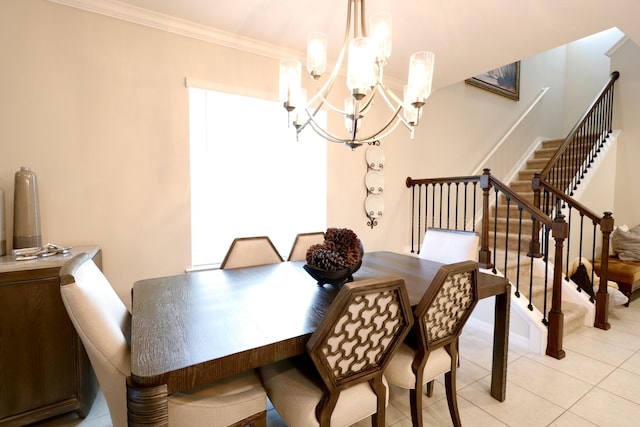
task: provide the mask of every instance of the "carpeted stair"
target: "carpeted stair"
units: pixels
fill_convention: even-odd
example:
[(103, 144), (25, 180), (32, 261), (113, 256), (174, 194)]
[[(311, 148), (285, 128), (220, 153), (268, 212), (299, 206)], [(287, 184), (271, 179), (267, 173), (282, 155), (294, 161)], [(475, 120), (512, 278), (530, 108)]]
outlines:
[[(509, 253), (505, 274), (516, 288), (516, 278), (520, 276), (519, 287), (521, 298), (528, 298), (529, 294), (531, 263), (531, 258), (527, 257), (532, 230), (530, 216), (523, 213), (521, 237), (518, 235), (519, 223), (519, 212), (514, 202), (507, 210), (505, 195), (501, 194), (498, 206), (496, 225), (498, 243), (496, 253), (496, 268), (504, 272), (504, 247)], [(535, 173), (540, 173), (564, 140), (549, 140), (543, 142), (539, 148), (532, 155), (518, 175), (516, 179), (510, 183), (510, 187), (526, 200), (533, 205), (533, 191), (531, 187), (531, 181)], [(541, 313), (544, 309), (545, 275), (545, 265), (541, 258), (534, 259), (532, 293), (532, 303)], [(584, 317), (587, 312), (586, 308), (563, 299), (562, 308), (564, 315), (564, 334), (566, 335), (584, 325)], [(548, 313), (551, 307), (553, 270), (553, 263), (549, 262), (548, 266), (549, 270), (547, 280), (547, 303), (546, 312)], [(495, 209), (491, 215), (490, 231), (493, 236)], [(520, 239), (520, 271), (518, 275), (518, 243)], [(507, 221), (509, 225), (509, 235), (507, 240)], [(490, 241), (490, 248), (493, 252), (493, 241)]]

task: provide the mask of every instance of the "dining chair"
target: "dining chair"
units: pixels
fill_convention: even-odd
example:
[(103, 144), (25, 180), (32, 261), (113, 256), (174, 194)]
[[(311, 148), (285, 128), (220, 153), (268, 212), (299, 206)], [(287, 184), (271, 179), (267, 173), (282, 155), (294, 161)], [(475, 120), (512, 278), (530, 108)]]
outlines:
[(256, 237), (244, 237), (234, 239), (227, 252), (223, 261), (220, 266), (221, 269), (228, 269), (262, 265), (276, 263), (284, 261), (268, 236), (258, 236)]
[(428, 228), (425, 234), (423, 242), (418, 257), (441, 263), (448, 264), (468, 260), (478, 261), (479, 239), (478, 232), (436, 228)]
[(478, 263), (471, 261), (464, 261), (458, 263), (443, 265), (439, 270), (414, 310), (414, 322), (410, 338), (402, 344), (392, 358), (384, 374), (389, 383), (410, 390), (410, 404), (413, 427), (422, 427), (422, 393), (423, 385), (444, 374), (447, 399), (450, 413), (454, 426), (461, 426), (457, 403), (456, 385), (457, 353), (457, 341), (464, 326), (478, 300), (477, 280), (478, 272)]
[(290, 261), (306, 260), (307, 249), (311, 246), (315, 244), (322, 244), (324, 241), (324, 232), (312, 232), (308, 233), (298, 233), (295, 239), (291, 250), (287, 260)]
[[(130, 340), (131, 315), (106, 278), (88, 255), (82, 253), (67, 261), (60, 270), (62, 299), (69, 316), (86, 350), (106, 400), (113, 426), (118, 427), (127, 426), (127, 393), (126, 382), (131, 373)], [(242, 426), (252, 423), (257, 427), (266, 427), (266, 394), (256, 372), (252, 370), (183, 392), (171, 394), (168, 398), (168, 423), (173, 426)]]
[(388, 402), (388, 388), (382, 374), (393, 353), (409, 331), (413, 318), (403, 278), (383, 278), (351, 282), (342, 286), (326, 313), (306, 344), (307, 354), (273, 363), (258, 369), (268, 397), (286, 425), (299, 427), (316, 426), (348, 426), (371, 416), (372, 426), (381, 427), (385, 425), (385, 413)]

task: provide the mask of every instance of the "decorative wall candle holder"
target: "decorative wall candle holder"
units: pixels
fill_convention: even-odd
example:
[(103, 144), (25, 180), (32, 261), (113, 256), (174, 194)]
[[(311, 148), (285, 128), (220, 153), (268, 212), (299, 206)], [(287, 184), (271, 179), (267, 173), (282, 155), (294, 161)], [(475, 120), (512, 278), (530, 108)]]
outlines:
[(384, 202), (381, 195), (384, 190), (384, 176), (382, 171), (386, 160), (384, 152), (379, 145), (374, 145), (366, 151), (367, 173), (365, 176), (365, 186), (367, 190), (367, 194), (364, 205), (366, 214), (368, 218), (367, 225), (372, 228), (378, 224), (377, 219), (382, 216), (384, 209)]

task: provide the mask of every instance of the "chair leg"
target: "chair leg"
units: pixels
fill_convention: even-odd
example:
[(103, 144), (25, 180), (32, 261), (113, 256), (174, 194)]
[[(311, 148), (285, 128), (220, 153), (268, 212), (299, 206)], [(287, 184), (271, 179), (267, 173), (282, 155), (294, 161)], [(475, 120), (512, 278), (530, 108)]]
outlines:
[[(445, 374), (445, 382), (447, 399), (449, 410), (454, 427), (460, 427), (462, 425), (458, 409), (457, 401), (456, 378), (456, 370), (455, 368)], [(455, 366), (455, 362), (453, 365)]]
[(422, 408), (422, 385), (419, 385), (415, 388), (410, 390), (410, 400), (411, 416), (413, 427), (423, 427)]
[(425, 391), (426, 396), (430, 398), (431, 397), (433, 396), (434, 388), (434, 384), (435, 380), (432, 380), (427, 383), (427, 385)]

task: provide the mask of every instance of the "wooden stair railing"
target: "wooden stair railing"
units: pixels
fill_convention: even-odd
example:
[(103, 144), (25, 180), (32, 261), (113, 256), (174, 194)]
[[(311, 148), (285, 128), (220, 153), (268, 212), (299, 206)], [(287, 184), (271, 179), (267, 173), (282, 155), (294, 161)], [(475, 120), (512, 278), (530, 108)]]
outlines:
[[(518, 249), (522, 248), (522, 240), (531, 237), (527, 243), (531, 248), (534, 241), (543, 242), (538, 252), (534, 253), (530, 252), (529, 257), (541, 256), (546, 263), (553, 258), (554, 266), (551, 308), (547, 310), (548, 305), (546, 291), (543, 295), (542, 321), (548, 329), (546, 354), (559, 359), (563, 358), (565, 354), (562, 348), (563, 330), (562, 295), (562, 258), (564, 243), (567, 233), (567, 225), (562, 215), (558, 215), (554, 220), (520, 196), (508, 186), (492, 176), (489, 169), (485, 169), (482, 175), (458, 177), (419, 179), (406, 178), (406, 186), (412, 189), (411, 252), (419, 252), (420, 240), (429, 227), (433, 227), (475, 231), (477, 216), (481, 224), (480, 246), (478, 260), (481, 267), (491, 269), (497, 274), (498, 236), (495, 217), (501, 198), (498, 194), (503, 194), (508, 211), (513, 208), (517, 210), (519, 226), (516, 231)], [(521, 297), (520, 278), (520, 249), (516, 253), (517, 277), (508, 277), (507, 268), (511, 256), (508, 250), (510, 226), (507, 221), (506, 236), (500, 250), (504, 249), (504, 273), (515, 287), (516, 297)], [(529, 310), (533, 311), (533, 305), (531, 301), (533, 281), (533, 261), (531, 259), (529, 277)], [(531, 221), (538, 224), (538, 228), (531, 226), (530, 236), (523, 236), (523, 221)], [(549, 233), (556, 243), (553, 255), (549, 258)], [(491, 209), (493, 205), (494, 219), (492, 220)], [(532, 235), (538, 232), (542, 237)], [(478, 207), (480, 197), (482, 205)], [(493, 241), (493, 253), (490, 248)], [(481, 207), (481, 213), (476, 213)], [(547, 284), (545, 276), (545, 289)]]
[(540, 173), (541, 179), (553, 187), (560, 189), (571, 197), (584, 176), (585, 173), (594, 161), (612, 129), (614, 84), (621, 74), (617, 71), (613, 71), (609, 80), (565, 139), (564, 143), (560, 146), (554, 155)]
[[(611, 212), (605, 212), (603, 217), (599, 217), (587, 208), (571, 198), (581, 181), (599, 153), (612, 129), (613, 105), (615, 82), (621, 76), (617, 70), (610, 74), (609, 80), (568, 135), (565, 140), (540, 173), (535, 175), (532, 181), (532, 187), (534, 191), (534, 205), (550, 215), (561, 210), (559, 202), (571, 212), (575, 208), (581, 219), (579, 257), (582, 257), (583, 226), (582, 221), (585, 216), (593, 221), (593, 225), (591, 262), (595, 261), (596, 227), (600, 226), (602, 247), (600, 256), (602, 260), (599, 289), (596, 298), (596, 314), (594, 326), (603, 329), (609, 329), (608, 316), (608, 294), (607, 290), (609, 237), (613, 229), (614, 221)], [(569, 262), (569, 250), (567, 250), (567, 266)], [(543, 190), (544, 198), (539, 194)]]
[[(614, 219), (611, 212), (605, 212), (601, 218), (589, 209), (561, 191), (541, 179), (539, 174), (535, 174), (532, 183), (534, 194), (534, 205), (550, 216), (563, 209), (567, 209), (568, 226), (565, 279), (569, 281), (568, 267), (572, 250), (570, 246), (572, 241), (571, 236), (575, 231), (572, 225), (572, 214), (574, 210), (579, 218), (578, 246), (574, 256), (582, 258), (585, 251), (591, 250), (583, 257), (589, 259), (593, 265), (597, 255), (601, 258), (600, 282), (595, 300), (595, 314), (594, 327), (606, 330), (610, 328), (608, 320), (608, 309), (609, 295), (607, 290), (608, 274), (608, 256), (610, 236), (614, 228)], [(585, 217), (591, 220), (594, 229), (589, 230), (584, 223)], [(598, 238), (601, 245), (599, 254), (596, 253)], [(590, 280), (594, 283), (594, 273), (592, 269)], [(596, 231), (599, 226), (600, 234)]]

